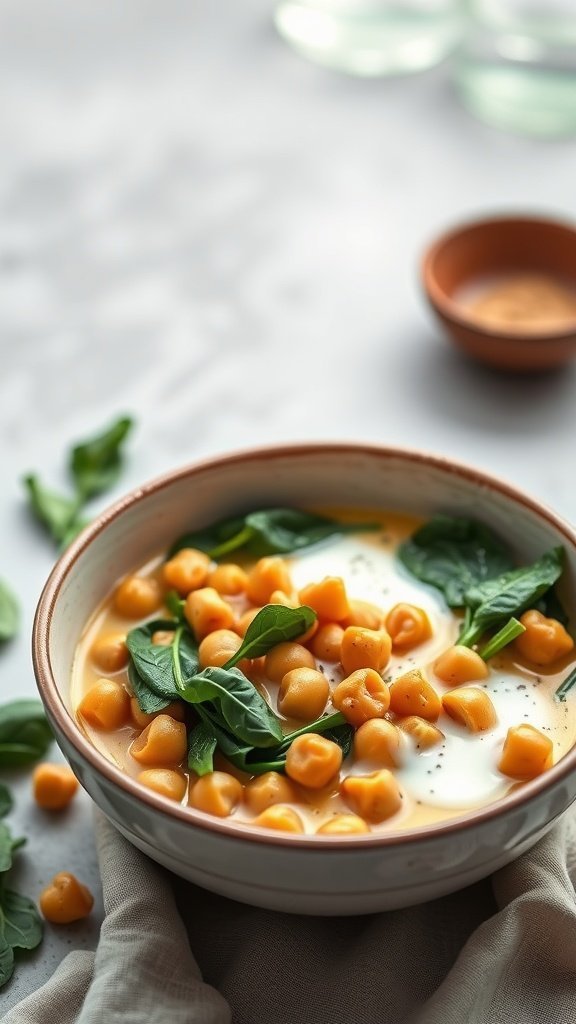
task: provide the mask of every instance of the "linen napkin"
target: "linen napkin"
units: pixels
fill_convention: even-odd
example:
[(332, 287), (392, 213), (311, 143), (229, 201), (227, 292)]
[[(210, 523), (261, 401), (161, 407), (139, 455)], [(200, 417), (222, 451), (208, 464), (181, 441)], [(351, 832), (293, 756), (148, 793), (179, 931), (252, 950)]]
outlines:
[(230, 1024), (284, 1024), (398, 1024), (409, 1020), (419, 1024), (571, 1024), (576, 1021), (576, 814), (572, 809), (535, 848), (488, 880), (456, 894), (407, 910), (354, 918), (318, 918), (283, 915), (244, 906), (171, 877), (130, 846), (98, 812), (96, 828), (106, 914), (97, 953), (71, 952), (48, 983), (14, 1008), (2, 1020), (7, 1024)]

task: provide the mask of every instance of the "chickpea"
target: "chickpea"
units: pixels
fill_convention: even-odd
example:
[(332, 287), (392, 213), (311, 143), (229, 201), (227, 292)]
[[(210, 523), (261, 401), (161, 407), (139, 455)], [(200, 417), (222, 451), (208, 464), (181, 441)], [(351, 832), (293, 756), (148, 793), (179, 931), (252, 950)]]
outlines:
[(186, 778), (180, 773), (171, 769), (161, 768), (152, 768), (142, 771), (138, 776), (138, 781), (151, 790), (167, 798), (179, 803), (181, 802), (186, 792), (187, 784)]
[(370, 823), (378, 823), (389, 818), (400, 810), (402, 803), (402, 795), (395, 777), (388, 769), (384, 768), (368, 775), (360, 776), (349, 776), (340, 783), (340, 792), (342, 797), (355, 813)]
[[(209, 666), (223, 666), (240, 648), (242, 641), (238, 634), (228, 629), (218, 629), (204, 637), (199, 646), (199, 661), (202, 668)], [(249, 662), (245, 659), (243, 663), (246, 667)], [(238, 666), (243, 670), (242, 663)]]
[(291, 596), (285, 593), (281, 590), (275, 590), (270, 596), (267, 603), (280, 605), (284, 607), (294, 608), (300, 605), (299, 604), (298, 597), (294, 595)]
[(252, 603), (262, 605), (267, 604), (272, 593), (279, 590), (287, 594), (292, 592), (292, 583), (289, 571), (285, 561), (280, 556), (271, 556), (259, 559), (248, 574), (246, 589), (247, 596)]
[(227, 817), (232, 814), (242, 799), (243, 790), (240, 782), (233, 776), (225, 772), (215, 771), (198, 779), (193, 785), (190, 792), (189, 804), (199, 810), (221, 817)]
[(195, 635), (196, 639), (200, 641), (210, 633), (219, 630), (228, 630), (233, 624), (234, 616), (231, 606), (223, 600), (215, 589), (207, 587), (192, 592), (188, 595), (184, 608), (184, 614)]
[(36, 803), (42, 808), (48, 810), (61, 810), (68, 806), (76, 793), (78, 788), (78, 782), (71, 769), (67, 766), (59, 764), (42, 763), (37, 765), (33, 773), (33, 792)]
[(338, 662), (340, 659), (340, 654), (342, 639), (344, 635), (344, 629), (339, 623), (326, 623), (319, 626), (310, 646), (313, 653), (318, 659), (330, 662)]
[(116, 730), (127, 723), (130, 712), (130, 696), (120, 682), (110, 679), (100, 679), (90, 687), (78, 706), (78, 713), (89, 725), (97, 729), (105, 731)]
[(182, 701), (174, 701), (161, 710), (153, 713), (146, 713), (141, 710), (136, 697), (130, 698), (130, 711), (132, 721), (136, 727), (142, 730), (146, 728), (159, 714), (165, 714), (178, 721), (183, 722), (185, 719), (185, 707)]
[(307, 605), (314, 610), (321, 621), (334, 622), (340, 622), (348, 618), (350, 614), (350, 607), (347, 596), (344, 581), (339, 577), (327, 577), (320, 582), (308, 585), (299, 592), (299, 598), (302, 605)]
[(392, 646), (393, 650), (407, 651), (431, 638), (432, 630), (428, 616), (424, 610), (408, 603), (399, 603), (392, 608), (386, 618), (386, 628), (392, 639)]
[(354, 738), (354, 750), (356, 759), (373, 763), (379, 767), (395, 767), (400, 763), (401, 743), (402, 737), (396, 725), (386, 719), (380, 718), (373, 718), (363, 723), (356, 732)]
[(472, 732), (482, 732), (491, 728), (498, 722), (494, 706), (487, 693), (476, 687), (460, 687), (450, 691), (443, 696), (442, 703), (445, 712), (459, 724), (463, 725)]
[(528, 724), (523, 724), (509, 729), (504, 743), (501, 757), (498, 766), (499, 771), (512, 778), (520, 780), (527, 780), (537, 777), (553, 765), (553, 744), (551, 740), (536, 728)]
[(444, 682), (452, 686), (456, 686), (470, 681), (483, 679), (488, 677), (489, 673), (488, 667), (479, 654), (467, 647), (460, 645), (455, 645), (444, 652), (435, 662), (433, 667), (435, 675)]
[(108, 673), (116, 673), (127, 666), (129, 658), (129, 653), (126, 644), (126, 635), (119, 632), (98, 637), (91, 648), (91, 659), (95, 666), (101, 671)]
[(293, 669), (286, 673), (282, 680), (278, 696), (278, 709), (282, 715), (305, 722), (310, 722), (320, 717), (325, 708), (330, 692), (328, 681), (322, 673), (313, 669), (304, 667)]
[(342, 762), (342, 750), (337, 744), (323, 736), (311, 733), (295, 737), (287, 752), (286, 759), (286, 772), (289, 777), (307, 788), (318, 789), (325, 787), (335, 777), (339, 770)]
[(433, 687), (423, 676), (420, 670), (415, 669), (410, 671), (397, 679), (392, 684), (390, 690), (390, 710), (399, 716), (414, 715), (432, 721), (437, 719), (442, 709), (441, 701)]
[(332, 700), (335, 708), (341, 712), (352, 725), (359, 727), (370, 718), (383, 718), (389, 706), (390, 700), (390, 694), (388, 688), (380, 676), (375, 670), (368, 668), (355, 671), (341, 682), (334, 690)]
[(167, 589), (174, 589), (183, 597), (205, 585), (210, 569), (211, 561), (208, 555), (201, 551), (193, 548), (183, 548), (174, 555), (171, 559), (164, 563), (162, 570), (163, 582)]
[(303, 822), (297, 813), (291, 808), (277, 804), (264, 810), (258, 817), (254, 819), (253, 824), (265, 828), (294, 833), (303, 833), (304, 829)]
[(341, 814), (334, 817), (325, 823), (318, 829), (316, 834), (323, 835), (341, 835), (364, 834), (371, 832), (368, 825), (362, 818), (354, 814)]
[(344, 627), (352, 626), (363, 627), (372, 630), (380, 631), (384, 626), (384, 613), (381, 608), (367, 601), (353, 599), (349, 601), (350, 612), (347, 618), (343, 623)]
[(350, 626), (345, 629), (342, 640), (340, 660), (345, 671), (348, 675), (357, 670), (369, 668), (379, 671), (387, 665), (391, 652), (391, 640), (388, 634), (384, 630), (376, 631), (362, 627)]
[(115, 610), (123, 617), (131, 619), (138, 619), (147, 617), (159, 609), (162, 603), (162, 595), (160, 585), (155, 579), (142, 577), (135, 575), (130, 575), (121, 582), (116, 591), (114, 599)]
[(295, 790), (289, 779), (273, 770), (253, 779), (246, 785), (244, 793), (244, 800), (250, 811), (254, 814), (259, 814), (268, 808), (275, 805), (296, 802), (298, 798)]
[(246, 572), (237, 564), (230, 563), (217, 566), (208, 576), (207, 581), (207, 585), (215, 590), (222, 595), (229, 595), (236, 596), (246, 591), (248, 576)]
[(429, 721), (418, 716), (410, 716), (408, 717), (399, 719), (397, 723), (399, 728), (404, 732), (413, 737), (418, 751), (427, 750), (443, 741), (445, 737), (440, 729)]
[(93, 906), (94, 900), (88, 888), (80, 883), (73, 874), (66, 872), (60, 872), (42, 892), (39, 899), (40, 908), (46, 920), (58, 924), (68, 924), (87, 917)]
[(278, 644), (268, 652), (265, 658), (265, 673), (271, 681), (281, 682), (286, 674), (294, 669), (303, 668), (316, 669), (316, 662), (310, 651), (302, 645), (295, 642), (283, 642)]
[(538, 611), (533, 609), (527, 611), (521, 616), (520, 621), (525, 628), (525, 632), (514, 640), (514, 646), (521, 657), (537, 665), (545, 666), (553, 663), (570, 652), (574, 647), (574, 641), (560, 622), (552, 618), (547, 618)]
[(153, 766), (163, 766), (178, 765), (184, 760), (187, 750), (186, 728), (184, 724), (177, 721), (165, 713), (158, 714), (154, 719), (132, 743), (130, 749), (131, 756), (141, 764)]

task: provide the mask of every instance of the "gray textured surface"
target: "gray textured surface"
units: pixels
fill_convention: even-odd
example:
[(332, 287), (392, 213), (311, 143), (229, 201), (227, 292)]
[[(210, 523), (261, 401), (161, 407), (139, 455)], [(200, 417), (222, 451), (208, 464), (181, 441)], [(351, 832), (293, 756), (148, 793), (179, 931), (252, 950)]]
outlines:
[[(416, 269), (423, 246), (438, 230), (464, 216), (492, 210), (533, 209), (575, 217), (576, 143), (545, 144), (492, 132), (471, 120), (454, 99), (445, 70), (411, 80), (359, 82), (307, 65), (281, 44), (270, 27), (270, 2), (113, 0), (2, 0), (0, 44), (0, 461), (3, 483), (0, 507), (0, 574), (12, 581), (25, 607), (25, 629), (0, 660), (0, 694), (34, 693), (28, 646), (34, 605), (54, 554), (24, 514), (19, 478), (24, 470), (38, 467), (53, 484), (62, 483), (64, 447), (125, 408), (141, 422), (122, 489), (198, 455), (274, 440), (347, 437), (421, 446), (476, 463), (517, 483), (576, 519), (576, 492), (572, 477), (576, 376), (574, 370), (533, 380), (497, 377), (461, 361), (439, 338), (420, 297)], [(18, 787), (20, 827), (31, 836), (21, 875), (31, 894), (58, 869), (70, 868), (98, 889), (87, 797), (60, 824), (33, 810), (25, 778)], [(98, 914), (89, 925), (52, 932), (0, 997), (3, 1009), (43, 981), (67, 949), (95, 942)]]

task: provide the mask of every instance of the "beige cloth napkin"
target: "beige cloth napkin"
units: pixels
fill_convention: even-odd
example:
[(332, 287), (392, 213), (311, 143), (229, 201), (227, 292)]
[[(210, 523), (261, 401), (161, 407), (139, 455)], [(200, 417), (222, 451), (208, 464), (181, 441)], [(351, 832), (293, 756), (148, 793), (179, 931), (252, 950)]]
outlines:
[(576, 1020), (576, 814), (572, 810), (533, 850), (486, 881), (456, 894), (416, 908), (359, 918), (304, 918), (254, 909), (205, 892), (162, 871), (135, 850), (98, 813), (97, 822), (98, 847), (107, 916), (96, 953), (69, 953), (50, 981), (3, 1017), (4, 1024), (225, 1024), (242, 1024), (394, 1024), (410, 1019), (421, 1024), (573, 1024)]

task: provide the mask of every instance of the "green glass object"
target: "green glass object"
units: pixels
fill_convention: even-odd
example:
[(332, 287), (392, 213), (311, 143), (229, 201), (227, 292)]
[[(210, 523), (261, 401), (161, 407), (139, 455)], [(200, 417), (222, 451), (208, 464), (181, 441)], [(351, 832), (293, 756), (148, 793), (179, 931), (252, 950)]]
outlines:
[(455, 82), (460, 95), (467, 107), (481, 119), (502, 128), (539, 136), (557, 137), (576, 134), (576, 0), (468, 0), (468, 31), (454, 63)]
[(286, 0), (276, 8), (275, 21), (279, 33), (302, 55), (319, 64), (359, 76), (395, 75), (422, 71), (442, 61), (457, 45), (461, 37), (462, 21), (460, 0)]

